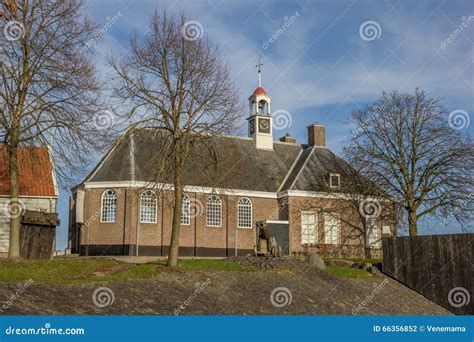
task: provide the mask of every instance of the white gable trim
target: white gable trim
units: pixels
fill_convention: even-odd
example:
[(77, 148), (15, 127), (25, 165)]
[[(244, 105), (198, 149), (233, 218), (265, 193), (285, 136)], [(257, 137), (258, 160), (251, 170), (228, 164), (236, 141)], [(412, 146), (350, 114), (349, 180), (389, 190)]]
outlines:
[(289, 190), (278, 193), (278, 198), (291, 197), (298, 197), (315, 198), (330, 199), (353, 200), (369, 200), (384, 202), (390, 202), (390, 200), (382, 197), (370, 196), (359, 195), (355, 194), (339, 193), (315, 192), (310, 191), (294, 190)]
[(313, 146), (311, 150), (298, 173), (293, 182), (289, 187), (289, 189), (293, 188), (294, 187), (296, 182), (299, 178), (304, 169), (305, 169), (309, 159), (310, 159), (313, 153), (314, 153), (315, 147)]
[(282, 190), (281, 189), (284, 185), (289, 177), (293, 171), (300, 157), (303, 152), (304, 149), (302, 148), (298, 154), (288, 172), (280, 185), (279, 189), (278, 187), (278, 192)]
[[(184, 186), (184, 192), (200, 193), (207, 194), (217, 194), (239, 196), (244, 196), (277, 199), (277, 192), (269, 192), (245, 190), (229, 189), (216, 188), (196, 186)], [(139, 181), (119, 181), (115, 182), (85, 182), (84, 185), (85, 189), (94, 189), (117, 188), (152, 188), (173, 191), (175, 187), (171, 184), (167, 184)]]

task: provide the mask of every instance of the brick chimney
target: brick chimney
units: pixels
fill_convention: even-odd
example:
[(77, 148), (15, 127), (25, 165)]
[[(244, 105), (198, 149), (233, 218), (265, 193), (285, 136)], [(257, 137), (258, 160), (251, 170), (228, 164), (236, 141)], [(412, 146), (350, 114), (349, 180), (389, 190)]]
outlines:
[(312, 124), (308, 126), (307, 125), (308, 133), (308, 144), (311, 146), (317, 146), (324, 147), (326, 146), (325, 139), (325, 127), (324, 125), (316, 124)]
[(295, 145), (296, 141), (296, 137), (291, 136), (288, 134), (285, 135), (279, 139), (281, 142), (294, 143)]

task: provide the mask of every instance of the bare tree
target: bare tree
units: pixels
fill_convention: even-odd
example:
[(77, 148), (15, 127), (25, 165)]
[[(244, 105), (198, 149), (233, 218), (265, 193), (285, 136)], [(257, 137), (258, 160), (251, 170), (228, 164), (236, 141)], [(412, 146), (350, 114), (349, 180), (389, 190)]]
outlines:
[(472, 215), (473, 165), (473, 146), (469, 137), (452, 125), (448, 125), (447, 111), (438, 99), (432, 98), (418, 88), (414, 94), (400, 93), (396, 91), (389, 93), (384, 93), (381, 99), (361, 110), (353, 111), (352, 118), (356, 128), (345, 149), (346, 157), (358, 170), (396, 199), (406, 212), (410, 236), (417, 236), (417, 224), (419, 219), (429, 214), (442, 216), (451, 213), (461, 224)]
[[(2, 81), (0, 87), (0, 140), (7, 147), (9, 160), (10, 202), (12, 206), (19, 206), (18, 146), (44, 146), (51, 143), (55, 160), (61, 165), (57, 169), (59, 176), (68, 176), (67, 165), (77, 170), (90, 153), (83, 153), (98, 142), (93, 133), (99, 133), (100, 126), (94, 123), (95, 115), (101, 107), (99, 100), (99, 83), (95, 76), (95, 70), (88, 57), (87, 41), (98, 39), (98, 32), (94, 23), (83, 15), (84, 2), (80, 0), (59, 1), (49, 0), (11, 0), (2, 2), (0, 22), (0, 76)], [(17, 214), (10, 217), (10, 239), (9, 258), (19, 258), (19, 233), (20, 219)]]
[(130, 114), (135, 127), (149, 127), (162, 128), (166, 135), (167, 144), (170, 149), (157, 161), (156, 170), (163, 170), (167, 165), (171, 166), (173, 177), (172, 182), (174, 186), (174, 201), (173, 224), (168, 266), (176, 268), (178, 258), (181, 210), (184, 184), (182, 178), (184, 167), (187, 163), (197, 141), (209, 140), (212, 136), (230, 132), (235, 129), (239, 116), (239, 99), (230, 76), (228, 65), (222, 62), (217, 49), (202, 37), (202, 28), (199, 23), (188, 21), (184, 13), (172, 18), (165, 10), (161, 13), (157, 12), (152, 16), (149, 33), (140, 42), (133, 36), (130, 41), (131, 55), (120, 60), (113, 58), (109, 60), (116, 73), (118, 84), (115, 90), (116, 97), (123, 103), (130, 105)]

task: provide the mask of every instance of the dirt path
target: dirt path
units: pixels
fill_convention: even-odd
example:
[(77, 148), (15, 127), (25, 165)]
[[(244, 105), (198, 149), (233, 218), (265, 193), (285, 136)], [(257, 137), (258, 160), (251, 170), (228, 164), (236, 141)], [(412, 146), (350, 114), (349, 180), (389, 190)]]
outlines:
[[(380, 276), (360, 279), (335, 277), (323, 271), (297, 267), (289, 269), (262, 270), (257, 272), (205, 271), (168, 271), (160, 272), (153, 278), (92, 285), (58, 285), (32, 284), (14, 300), (12, 305), (5, 304), (18, 290), (18, 284), (0, 284), (0, 304), (1, 314), (14, 315), (31, 314), (35, 315), (116, 314), (157, 314), (170, 315), (177, 314), (188, 315), (192, 314), (205, 315), (218, 314), (235, 315), (276, 314), (291, 315), (349, 315), (353, 314), (370, 315), (446, 315), (450, 313), (422, 296), (393, 280)], [(93, 292), (101, 286), (109, 288), (111, 292), (102, 291), (102, 295), (96, 296), (96, 302), (110, 305), (99, 307), (93, 303)], [(114, 302), (109, 304), (113, 292)]]

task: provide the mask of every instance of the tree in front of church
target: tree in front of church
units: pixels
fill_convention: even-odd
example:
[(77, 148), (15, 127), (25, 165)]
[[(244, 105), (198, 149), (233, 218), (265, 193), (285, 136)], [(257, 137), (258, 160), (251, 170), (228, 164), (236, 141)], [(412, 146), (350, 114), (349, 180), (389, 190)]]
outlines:
[[(94, 67), (89, 58), (88, 42), (96, 40), (99, 35), (96, 25), (83, 14), (84, 4), (83, 0), (56, 1), (52, 0), (10, 0), (0, 2), (0, 142), (8, 153), (9, 206), (0, 210), (4, 210), (10, 218), (9, 258), (15, 259), (20, 257), (20, 218), (22, 206), (19, 199), (19, 175), (18, 150), (20, 146), (43, 146), (50, 145), (57, 166), (56, 173), (67, 178), (70, 169), (77, 171), (90, 153), (85, 153), (99, 141), (94, 133), (100, 133), (94, 125), (94, 118), (100, 108), (99, 83), (95, 76)], [(27, 165), (33, 169), (36, 165)]]
[(155, 160), (155, 170), (168, 170), (173, 176), (172, 182), (174, 186), (174, 202), (171, 244), (168, 260), (168, 266), (177, 267), (179, 244), (181, 210), (183, 194), (183, 170), (196, 143), (216, 135), (229, 133), (235, 130), (240, 115), (239, 96), (235, 89), (228, 65), (222, 61), (217, 48), (206, 39), (201, 24), (195, 21), (191, 21), (183, 14), (172, 16), (165, 10), (160, 13), (156, 12), (152, 17), (148, 33), (141, 40), (133, 36), (130, 41), (130, 54), (122, 59), (111, 57), (110, 62), (115, 72), (114, 87), (115, 97), (130, 108), (130, 119), (136, 129), (154, 127), (165, 131), (168, 150)]
[(472, 173), (474, 166), (474, 149), (469, 136), (465, 131), (469, 118), (466, 112), (459, 110), (449, 113), (439, 100), (431, 97), (421, 90), (416, 90), (413, 94), (396, 92), (384, 93), (381, 99), (363, 109), (352, 112), (352, 120), (356, 128), (345, 149), (346, 155), (351, 164), (374, 184), (388, 193), (399, 205), (407, 218), (409, 235), (416, 236), (418, 232), (417, 226), (419, 219), (429, 215), (454, 218), (461, 224), (472, 217), (473, 203), (472, 193), (474, 184)]

